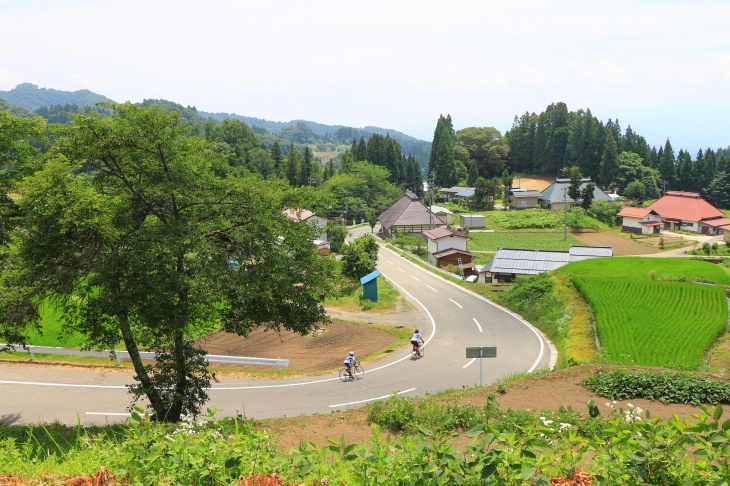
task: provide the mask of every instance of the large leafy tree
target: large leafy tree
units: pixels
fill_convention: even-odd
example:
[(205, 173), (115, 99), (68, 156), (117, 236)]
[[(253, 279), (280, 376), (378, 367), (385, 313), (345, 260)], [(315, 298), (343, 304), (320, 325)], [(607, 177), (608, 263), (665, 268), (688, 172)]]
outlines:
[[(52, 298), (63, 311), (67, 326), (85, 335), (87, 349), (112, 350), (122, 341), (131, 357), (137, 383), (130, 388), (136, 398), (146, 396), (157, 420), (176, 421), (185, 413), (195, 414), (207, 400), (206, 391), (214, 377), (208, 370), (204, 351), (196, 346), (194, 338), (218, 328), (244, 336), (258, 325), (306, 332), (327, 317), (318, 299), (326, 284), (327, 260), (318, 257), (312, 243), (313, 228), (289, 221), (280, 211), (282, 191), (255, 178), (217, 177), (229, 165), (205, 140), (188, 135), (188, 127), (179, 114), (125, 104), (109, 104), (115, 115), (103, 119), (93, 114), (80, 116), (62, 133), (50, 162), (23, 185), (19, 204), (24, 214), (10, 250), (2, 262), (0, 312), (0, 329), (21, 332), (24, 326), (38, 324), (38, 304)], [(142, 347), (155, 351), (156, 361), (144, 364), (138, 352)], [(91, 171), (79, 174), (83, 165)]]
[(465, 148), (468, 152), (471, 160), (475, 162), (478, 171), (478, 175), (487, 178), (500, 175), (504, 169), (509, 151), (509, 145), (498, 130), (492, 127), (470, 127), (455, 132), (456, 144)]
[(15, 192), (15, 186), (22, 177), (32, 172), (39, 153), (38, 146), (40, 142), (45, 140), (46, 124), (44, 118), (19, 118), (12, 114), (10, 110), (0, 109), (0, 243), (5, 244), (7, 240), (7, 234), (13, 224), (13, 220), (19, 215), (16, 203), (9, 195)]

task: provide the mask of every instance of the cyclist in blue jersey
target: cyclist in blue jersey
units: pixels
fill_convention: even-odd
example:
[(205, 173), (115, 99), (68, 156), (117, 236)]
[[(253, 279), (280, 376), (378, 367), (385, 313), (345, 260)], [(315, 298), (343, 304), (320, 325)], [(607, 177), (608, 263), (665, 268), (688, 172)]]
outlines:
[(421, 357), (421, 353), (420, 349), (421, 343), (425, 343), (418, 329), (416, 329), (414, 334), (412, 335), (411, 339), (411, 343), (413, 346), (413, 351), (417, 352), (417, 356)]
[(349, 376), (353, 378), (353, 367), (355, 360), (354, 352), (350, 351), (348, 356), (345, 358), (344, 363), (348, 370)]

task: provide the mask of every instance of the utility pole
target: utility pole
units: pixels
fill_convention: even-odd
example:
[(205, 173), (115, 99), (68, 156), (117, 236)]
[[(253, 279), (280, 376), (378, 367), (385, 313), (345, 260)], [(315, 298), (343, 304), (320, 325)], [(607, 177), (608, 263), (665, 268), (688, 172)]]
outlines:
[(567, 240), (567, 184), (564, 188), (564, 240)]
[(664, 180), (661, 181), (661, 182), (663, 186), (663, 195), (667, 194), (666, 193), (666, 186), (668, 183), (668, 181)]
[(435, 171), (433, 171), (428, 175), (430, 176), (429, 183), (429, 197), (430, 201), (428, 211), (429, 209), (429, 229), (433, 229), (434, 225), (433, 218), (433, 212), (432, 208), (433, 204), (433, 187), (435, 176)]

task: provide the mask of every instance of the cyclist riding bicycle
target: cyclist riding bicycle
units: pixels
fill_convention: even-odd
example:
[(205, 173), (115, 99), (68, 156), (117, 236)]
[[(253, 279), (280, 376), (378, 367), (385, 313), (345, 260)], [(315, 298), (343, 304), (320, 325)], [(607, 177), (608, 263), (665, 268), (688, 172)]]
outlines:
[(356, 360), (355, 359), (354, 352), (350, 351), (348, 356), (346, 357), (344, 361), (344, 365), (347, 367), (348, 371), (350, 377), (353, 377), (353, 366)]
[(416, 352), (419, 357), (421, 357), (420, 343), (425, 343), (422, 336), (421, 335), (419, 329), (416, 329), (414, 334), (412, 335), (411, 339), (411, 343), (413, 346), (413, 351)]

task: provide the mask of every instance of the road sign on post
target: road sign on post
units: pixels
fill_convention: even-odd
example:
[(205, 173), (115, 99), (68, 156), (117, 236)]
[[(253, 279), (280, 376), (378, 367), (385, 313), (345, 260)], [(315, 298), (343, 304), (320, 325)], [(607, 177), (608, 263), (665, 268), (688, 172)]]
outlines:
[(466, 347), (466, 358), (480, 358), (480, 387), (482, 384), (482, 358), (497, 358), (497, 347)]

